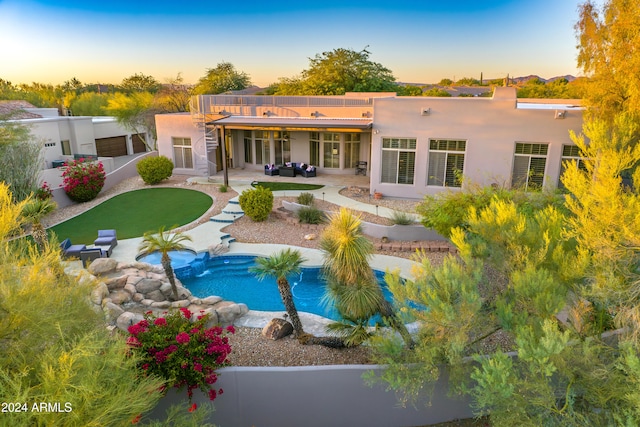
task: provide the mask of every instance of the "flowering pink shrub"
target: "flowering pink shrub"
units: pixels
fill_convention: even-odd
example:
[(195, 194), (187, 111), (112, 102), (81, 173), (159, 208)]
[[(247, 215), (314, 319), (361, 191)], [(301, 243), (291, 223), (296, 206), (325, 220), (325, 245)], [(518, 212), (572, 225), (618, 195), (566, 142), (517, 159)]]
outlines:
[(140, 358), (139, 367), (147, 374), (153, 374), (166, 379), (171, 386), (181, 389), (186, 386), (188, 396), (191, 401), (194, 389), (199, 388), (208, 395), (210, 400), (214, 400), (218, 394), (222, 394), (222, 389), (216, 390), (213, 386), (217, 380), (216, 369), (227, 364), (227, 357), (231, 351), (227, 333), (234, 333), (233, 325), (225, 328), (218, 326), (207, 328), (208, 315), (198, 316), (196, 321), (191, 321), (192, 313), (185, 307), (161, 317), (154, 317), (151, 312), (147, 312), (144, 319), (128, 328), (130, 335), (126, 342)]
[(85, 162), (85, 159), (82, 158), (66, 164), (66, 168), (62, 174), (63, 180), (63, 188), (71, 200), (78, 202), (84, 202), (92, 200), (96, 197), (103, 188), (106, 176), (103, 166), (101, 162)]
[(52, 198), (52, 191), (48, 183), (45, 180), (41, 186), (41, 187), (37, 189), (35, 193), (35, 197), (41, 200), (46, 200)]

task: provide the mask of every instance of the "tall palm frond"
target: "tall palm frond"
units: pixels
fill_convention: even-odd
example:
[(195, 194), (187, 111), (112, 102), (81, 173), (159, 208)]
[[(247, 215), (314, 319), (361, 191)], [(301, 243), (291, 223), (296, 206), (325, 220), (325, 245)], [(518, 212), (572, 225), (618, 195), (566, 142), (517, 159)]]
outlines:
[(250, 268), (250, 272), (254, 273), (260, 281), (267, 277), (272, 277), (276, 278), (277, 285), (286, 311), (290, 318), (297, 338), (303, 336), (304, 332), (293, 298), (290, 285), (287, 279), (287, 276), (300, 273), (301, 265), (305, 260), (299, 251), (288, 248), (279, 252), (267, 258), (260, 257), (256, 258), (256, 266)]
[(171, 285), (174, 297), (177, 301), (178, 297), (178, 293), (175, 281), (175, 277), (169, 254), (170, 251), (187, 249), (183, 242), (192, 240), (191, 237), (183, 233), (171, 233), (165, 231), (165, 226), (161, 226), (157, 233), (149, 232), (144, 233), (143, 239), (139, 247), (140, 255), (146, 255), (157, 252), (161, 253), (161, 263)]

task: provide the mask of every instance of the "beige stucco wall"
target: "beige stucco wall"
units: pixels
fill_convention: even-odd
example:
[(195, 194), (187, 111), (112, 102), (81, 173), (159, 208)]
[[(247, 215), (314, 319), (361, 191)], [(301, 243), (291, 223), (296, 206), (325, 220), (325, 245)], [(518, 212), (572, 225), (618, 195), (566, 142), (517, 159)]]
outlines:
[[(495, 184), (509, 186), (511, 182), (515, 142), (548, 143), (544, 185), (556, 187), (560, 170), (562, 146), (573, 144), (569, 136), (569, 129), (579, 133), (582, 126), (582, 113), (580, 109), (566, 106), (571, 101), (550, 100), (517, 100), (515, 88), (497, 88), (492, 98), (467, 98), (405, 97), (383, 96), (374, 98), (372, 110), (365, 107), (341, 107), (311, 108), (304, 106), (283, 108), (266, 105), (253, 106), (209, 105), (207, 112), (224, 110), (225, 114), (259, 116), (265, 111), (288, 117), (310, 117), (310, 112), (317, 111), (328, 117), (362, 117), (363, 113), (372, 114), (373, 129), (362, 133), (360, 159), (369, 162), (370, 190), (380, 192), (389, 197), (418, 198), (446, 190), (441, 186), (427, 186), (430, 139), (453, 139), (467, 141), (463, 174), (468, 182), (483, 185)], [(208, 175), (203, 129), (197, 127), (189, 113), (156, 115), (159, 154), (173, 159), (171, 137), (187, 137), (192, 139), (194, 170), (176, 169), (179, 174)], [(381, 138), (415, 138), (417, 142), (415, 175), (413, 185), (381, 183)], [(270, 161), (255, 165), (255, 152), (252, 164), (244, 162), (244, 130), (227, 129), (227, 133), (232, 135), (233, 167), (261, 170), (264, 163), (276, 163), (272, 145)], [(309, 163), (309, 131), (289, 131), (291, 146), (291, 161)], [(319, 174), (352, 174), (354, 169), (345, 169), (343, 156), (340, 169), (329, 169), (317, 164)], [(542, 108), (521, 108), (532, 103), (549, 104)], [(566, 110), (565, 119), (556, 119), (556, 110)], [(344, 155), (344, 141), (341, 145), (341, 155)], [(235, 97), (238, 104), (242, 103), (241, 97)], [(426, 109), (430, 110), (428, 114), (421, 113)]]
[[(512, 96), (502, 93), (500, 97), (488, 98), (449, 98), (413, 97), (374, 99), (374, 117), (372, 141), (371, 180), (371, 189), (390, 196), (420, 198), (426, 194), (433, 194), (444, 190), (442, 186), (427, 186), (428, 151), (430, 139), (446, 139), (467, 140), (463, 175), (472, 182), (482, 185), (510, 185), (515, 142), (549, 143), (545, 174), (545, 185), (555, 186), (559, 176), (562, 144), (572, 144), (569, 134), (569, 128), (579, 133), (582, 125), (582, 113), (578, 110), (568, 111), (564, 119), (555, 119), (555, 108), (543, 109), (516, 109), (515, 88), (504, 88), (512, 91)], [(381, 166), (382, 138), (417, 138), (417, 146), (414, 185), (381, 183)], [(426, 108), (430, 109), (428, 116), (420, 113)]]
[(179, 174), (208, 176), (206, 149), (204, 138), (204, 131), (195, 125), (189, 113), (176, 113), (174, 114), (164, 114), (156, 115), (156, 120), (157, 142), (158, 154), (173, 160), (172, 137), (190, 138), (192, 142), (193, 160), (194, 169), (174, 168), (174, 173)]

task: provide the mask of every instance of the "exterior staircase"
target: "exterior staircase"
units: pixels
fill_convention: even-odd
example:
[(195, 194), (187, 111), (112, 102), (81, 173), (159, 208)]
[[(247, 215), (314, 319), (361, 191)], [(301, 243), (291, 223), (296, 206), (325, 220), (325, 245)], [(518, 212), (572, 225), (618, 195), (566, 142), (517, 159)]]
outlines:
[[(243, 216), (244, 214), (243, 210), (240, 208), (239, 203), (238, 196), (237, 196), (229, 200), (228, 204), (223, 208), (221, 213), (210, 218), (210, 221), (218, 223), (229, 224), (233, 223), (237, 219)], [(229, 234), (224, 234), (220, 236), (221, 243), (227, 247), (236, 240)]]

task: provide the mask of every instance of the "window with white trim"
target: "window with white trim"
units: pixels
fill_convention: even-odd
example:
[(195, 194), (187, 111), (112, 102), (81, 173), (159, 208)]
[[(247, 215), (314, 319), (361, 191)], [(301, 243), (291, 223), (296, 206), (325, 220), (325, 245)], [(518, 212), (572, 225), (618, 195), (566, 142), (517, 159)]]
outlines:
[(270, 164), (270, 131), (255, 131), (255, 148), (256, 164)]
[(309, 161), (310, 165), (320, 165), (320, 132), (309, 132), (309, 151), (310, 149), (309, 157)]
[(174, 164), (176, 168), (193, 169), (193, 164), (191, 138), (172, 137), (172, 141), (174, 158)]
[(558, 182), (558, 189), (565, 189), (565, 187), (561, 180), (562, 175), (563, 175), (567, 168), (567, 162), (577, 162), (578, 168), (584, 171), (587, 171), (584, 161), (584, 159), (581, 155), (580, 148), (575, 145), (563, 145), (561, 164), (560, 172)]
[(288, 132), (284, 132), (274, 131), (273, 134), (274, 139), (275, 157), (275, 163), (279, 165), (284, 164), (291, 161), (291, 153), (290, 142)]
[(244, 159), (245, 163), (253, 163), (252, 148), (253, 144), (252, 143), (252, 131), (248, 130), (244, 130)]
[(415, 138), (382, 138), (382, 145), (381, 182), (385, 183), (402, 184), (414, 184), (415, 159), (417, 143)]
[(347, 133), (343, 135), (345, 139), (344, 156), (345, 161), (344, 166), (346, 168), (355, 168), (356, 164), (359, 160), (360, 150), (360, 133)]
[(548, 144), (544, 143), (532, 143), (516, 142), (511, 185), (515, 188), (519, 188), (525, 190), (535, 190), (543, 188), (544, 178), (548, 148)]
[(464, 167), (464, 163), (466, 144), (466, 140), (429, 140), (429, 149), (428, 172), (427, 185), (438, 186), (457, 187), (461, 187), (462, 182), (461, 177)]
[(323, 138), (324, 158), (324, 168), (340, 168), (340, 133), (330, 133), (326, 132), (322, 134)]

